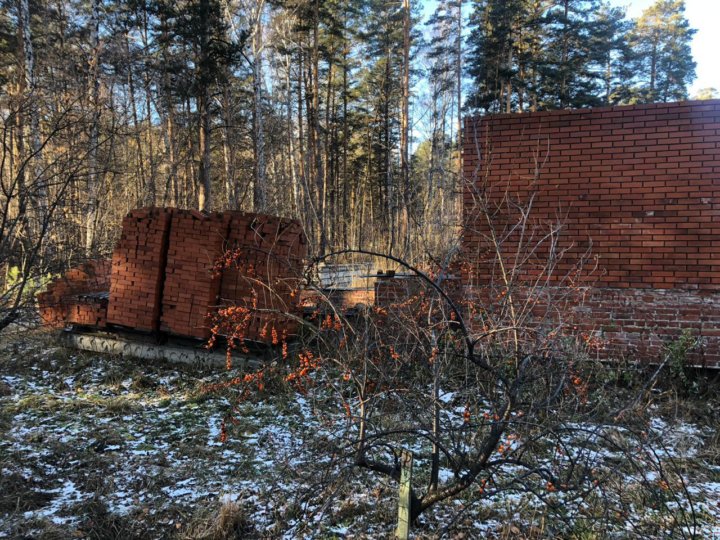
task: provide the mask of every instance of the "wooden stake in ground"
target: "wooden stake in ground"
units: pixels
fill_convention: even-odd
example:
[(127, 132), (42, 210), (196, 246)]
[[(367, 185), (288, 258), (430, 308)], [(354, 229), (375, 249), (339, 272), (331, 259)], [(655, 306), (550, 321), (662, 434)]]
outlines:
[(401, 474), (399, 492), (398, 521), (395, 535), (398, 540), (408, 540), (409, 536), (411, 513), (411, 485), (413, 457), (411, 452), (404, 450), (401, 453)]

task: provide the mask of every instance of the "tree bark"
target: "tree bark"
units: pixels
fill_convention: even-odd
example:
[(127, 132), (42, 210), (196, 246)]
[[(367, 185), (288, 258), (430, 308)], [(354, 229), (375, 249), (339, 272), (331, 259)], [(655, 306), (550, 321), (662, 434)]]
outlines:
[[(342, 216), (348, 216), (350, 208), (354, 207), (355, 197), (350, 202), (349, 198), (355, 191), (350, 189), (347, 166), (348, 162), (349, 129), (348, 114), (348, 65), (349, 47), (346, 41), (343, 45), (343, 91), (342, 103), (343, 111), (343, 137), (342, 160), (343, 198)], [(348, 231), (355, 220), (353, 219), (349, 221), (345, 219), (342, 224), (343, 228), (343, 242), (344, 246), (348, 246), (350, 236)], [(357, 213), (353, 212), (353, 216)]]
[(401, 248), (402, 255), (406, 257), (409, 246), (409, 222), (408, 205), (410, 184), (409, 157), (409, 110), (410, 88), (410, 41), (411, 19), (410, 4), (409, 0), (403, 0), (403, 60), (402, 83), (401, 112), (400, 117), (401, 129), (400, 152), (402, 183), (402, 190), (399, 202), (400, 207), (398, 229), (398, 237), (402, 243)]
[[(157, 173), (156, 160), (153, 141), (152, 104), (150, 71), (146, 68), (143, 73), (145, 100), (147, 132), (147, 143), (149, 172), (146, 183), (146, 200), (149, 205), (154, 206), (157, 201), (157, 184), (156, 179)], [(148, 20), (147, 3), (143, 0), (143, 28), (142, 26), (143, 46), (147, 49), (150, 45), (148, 27)]]
[(256, 212), (261, 212), (265, 211), (267, 204), (266, 182), (265, 175), (266, 171), (264, 134), (262, 113), (263, 53), (263, 24), (264, 0), (258, 0), (253, 17), (253, 32), (252, 39), (253, 61), (253, 144), (254, 163), (253, 207)]
[[(29, 162), (30, 168), (31, 180), (37, 184), (37, 195), (35, 199), (37, 204), (38, 222), (46, 214), (48, 194), (44, 183), (41, 179), (40, 152), (40, 133), (38, 103), (36, 99), (35, 60), (30, 23), (30, 13), (28, 0), (18, 0), (18, 19), (20, 74), (20, 83), (19, 94), (21, 106), (18, 110), (19, 121), (18, 140), (22, 147), (21, 160), (25, 158), (25, 151), (24, 142), (27, 136), (30, 142), (30, 153), (32, 157)], [(23, 171), (22, 175), (24, 181), (27, 174)], [(24, 133), (29, 123), (29, 133)], [(25, 116), (28, 117), (29, 122), (25, 123)]]
[(138, 197), (139, 201), (146, 202), (147, 196), (147, 182), (145, 168), (145, 160), (141, 135), (141, 128), (137, 112), (137, 104), (132, 62), (130, 62), (130, 49), (128, 32), (126, 32), (125, 37), (126, 52), (128, 60), (128, 75), (127, 80), (133, 126), (133, 136), (137, 149), (137, 171)]
[(392, 51), (389, 36), (386, 32), (385, 41), (385, 71), (383, 85), (383, 103), (384, 147), (383, 151), (384, 159), (384, 169), (386, 200), (386, 210), (387, 214), (386, 219), (389, 225), (389, 239), (388, 252), (391, 256), (396, 245), (397, 231), (396, 227), (397, 223), (397, 204), (395, 198), (395, 192), (392, 172), (391, 153), (390, 144), (391, 138), (390, 105), (391, 96), (390, 93), (391, 67)]
[(90, 21), (90, 44), (92, 52), (89, 68), (89, 104), (92, 110), (92, 117), (90, 129), (88, 160), (88, 201), (85, 219), (86, 231), (85, 251), (88, 256), (92, 256), (96, 242), (96, 232), (99, 210), (99, 194), (98, 153), (100, 113), (99, 102), (99, 91), (100, 87), (99, 70), (100, 45), (99, 34), (100, 0), (93, 0)]
[[(199, 163), (197, 187), (198, 191), (198, 207), (200, 211), (208, 211), (212, 208), (211, 177), (211, 139), (210, 102), (210, 75), (209, 71), (210, 57), (209, 21), (201, 20), (199, 51), (199, 60), (197, 64), (196, 81), (197, 87), (196, 101), (198, 117), (198, 139)], [(210, 13), (209, 0), (201, 0), (202, 13)]]
[[(163, 99), (166, 117), (166, 145), (169, 164), (168, 177), (166, 181), (166, 187), (163, 196), (163, 204), (169, 203), (173, 206), (178, 206), (180, 198), (180, 191), (178, 179), (178, 166), (176, 153), (175, 132), (175, 106), (172, 95), (169, 73), (167, 67), (169, 64), (169, 59), (167, 47), (163, 45), (161, 51), (161, 57), (163, 61), (162, 80)], [(164, 45), (167, 41), (166, 19), (163, 15), (161, 22), (163, 37), (161, 41)]]
[(223, 122), (222, 131), (223, 157), (225, 180), (225, 201), (229, 208), (236, 209), (238, 204), (236, 184), (234, 176), (234, 164), (235, 158), (230, 136), (230, 128), (232, 120), (231, 105), (230, 87), (226, 84), (223, 89), (222, 104), (222, 114)]
[(315, 0), (313, 4), (312, 54), (311, 61), (311, 67), (312, 111), (310, 118), (310, 133), (312, 141), (312, 151), (311, 156), (314, 168), (314, 178), (316, 186), (316, 210), (318, 218), (319, 239), (318, 248), (320, 253), (324, 253), (327, 243), (325, 225), (323, 218), (325, 211), (325, 202), (323, 198), (323, 166), (320, 143), (319, 96), (319, 31), (320, 21), (319, 4), (320, 0)]
[(457, 33), (456, 70), (457, 116), (457, 174), (459, 179), (462, 169), (462, 21), (462, 0), (456, 0), (458, 12), (457, 15)]
[(198, 207), (200, 211), (208, 211), (212, 208), (211, 191), (211, 169), (210, 138), (211, 132), (210, 128), (209, 99), (209, 91), (205, 87), (198, 99), (197, 105), (199, 118), (199, 128), (198, 137), (200, 160), (198, 175)]

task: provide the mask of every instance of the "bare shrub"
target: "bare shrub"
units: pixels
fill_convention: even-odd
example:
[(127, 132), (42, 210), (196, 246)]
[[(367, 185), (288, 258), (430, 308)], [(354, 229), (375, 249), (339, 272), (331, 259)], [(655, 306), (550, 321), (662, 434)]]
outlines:
[[(315, 264), (352, 254), (384, 259), (404, 274), (406, 289), (387, 302), (378, 297), (374, 306), (345, 312), (318, 289), (315, 305), (292, 352), (281, 339), (282, 360), (235, 382), (241, 399), (263, 389), (268, 372), (279, 373), (301, 393), (312, 397), (335, 422), (337, 436), (324, 445), (327, 467), (357, 467), (395, 482), (401, 480), (401, 452), (408, 449), (414, 457), (410, 517), (411, 523), (435, 506), (451, 500), (462, 500), (461, 510), (447, 524), (448, 530), (484, 502), (506, 496), (527, 500), (542, 521), (545, 537), (622, 535), (626, 537), (698, 537), (700, 529), (691, 497), (673, 461), (673, 452), (651, 435), (642, 420), (612, 413), (627, 410), (627, 403), (609, 403), (594, 393), (603, 387), (594, 383), (597, 374), (605, 370), (597, 355), (604, 344), (592, 333), (579, 333), (574, 327), (574, 312), (595, 270), (589, 249), (562, 245), (562, 222), (540, 223), (532, 220), (532, 198), (524, 205), (508, 196), (492, 203), (478, 190), (476, 214), (484, 220), (479, 230), (468, 230), (477, 219), (467, 220), (464, 234), (480, 235), (482, 250), (475, 253), (465, 250), (459, 262), (453, 261), (451, 247), (443, 259), (429, 257), (423, 268), (393, 256), (360, 249), (337, 252), (315, 259)], [(232, 336), (240, 335), (229, 318), (217, 326)], [(316, 492), (334, 492), (326, 485), (317, 487)], [(464, 275), (462, 288), (451, 276)], [(505, 207), (501, 220), (498, 205)]]

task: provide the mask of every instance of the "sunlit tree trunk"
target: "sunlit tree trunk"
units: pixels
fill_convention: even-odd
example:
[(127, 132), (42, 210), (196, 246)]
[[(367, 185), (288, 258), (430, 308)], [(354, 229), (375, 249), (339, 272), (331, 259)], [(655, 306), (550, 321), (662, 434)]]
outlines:
[(224, 85), (221, 104), (223, 123), (221, 132), (222, 136), (224, 172), (225, 178), (225, 200), (229, 208), (233, 209), (237, 208), (237, 194), (236, 181), (234, 177), (234, 150), (231, 141), (230, 129), (232, 122), (232, 109), (230, 91), (229, 85)]
[(403, 54), (402, 87), (400, 119), (401, 128), (400, 139), (400, 153), (402, 184), (401, 196), (399, 202), (398, 237), (402, 243), (401, 248), (402, 255), (406, 257), (409, 246), (409, 226), (408, 203), (410, 186), (409, 153), (409, 105), (410, 83), (410, 35), (411, 17), (409, 0), (403, 0)]
[[(137, 168), (136, 172), (137, 184), (138, 202), (144, 205), (147, 199), (147, 181), (145, 167), (145, 159), (141, 134), (141, 126), (138, 117), (138, 106), (136, 96), (133, 68), (132, 63), (128, 67), (128, 74), (127, 79), (131, 113), (131, 117), (133, 122), (133, 139), (134, 137), (137, 153), (136, 158)], [(129, 60), (131, 54), (128, 33), (126, 32), (125, 39), (126, 53)]]
[(390, 79), (392, 75), (390, 65), (392, 52), (388, 36), (386, 36), (385, 77), (383, 86), (384, 92), (383, 101), (384, 147), (383, 151), (384, 161), (384, 167), (386, 206), (386, 219), (388, 223), (389, 235), (388, 253), (392, 254), (396, 246), (397, 232), (397, 209), (395, 189), (393, 180), (390, 143), (391, 145), (390, 102), (391, 98), (390, 91)]
[(198, 149), (200, 157), (200, 161), (198, 175), (198, 208), (202, 211), (208, 211), (212, 208), (211, 191), (211, 146), (210, 141), (211, 131), (210, 127), (209, 98), (209, 90), (205, 87), (198, 98), (197, 103), (199, 121), (198, 140)]
[(295, 137), (293, 119), (293, 113), (291, 83), (291, 58), (288, 54), (284, 56), (285, 68), (285, 91), (286, 127), (288, 135), (288, 150), (290, 165), (290, 175), (292, 187), (293, 199), (293, 215), (298, 217), (301, 213), (301, 190), (298, 184), (297, 164), (295, 142)]
[(319, 100), (319, 63), (320, 25), (319, 0), (314, 0), (313, 7), (312, 52), (310, 70), (311, 102), (312, 110), (310, 115), (309, 130), (312, 151), (310, 152), (313, 166), (316, 196), (315, 203), (318, 224), (319, 240), (318, 249), (319, 253), (323, 253), (327, 245), (326, 232), (326, 225), (323, 220), (325, 212), (325, 202), (323, 198), (323, 166), (320, 142)]
[(89, 69), (89, 104), (92, 116), (90, 128), (88, 159), (88, 200), (86, 212), (86, 234), (85, 249), (88, 256), (92, 255), (96, 241), (96, 233), (99, 216), (99, 175), (98, 152), (100, 112), (99, 97), (100, 81), (99, 70), (100, 48), (99, 30), (100, 6), (101, 0), (93, 0), (90, 21), (90, 41), (91, 53)]
[(334, 93), (332, 91), (334, 72), (334, 66), (332, 62), (332, 52), (329, 56), (326, 88), (325, 107), (325, 134), (323, 148), (324, 160), (324, 164), (322, 168), (322, 185), (321, 198), (323, 202), (322, 207), (323, 212), (322, 221), (327, 226), (329, 235), (328, 242), (332, 244), (335, 233), (335, 223), (333, 218), (334, 208), (334, 192), (332, 187), (334, 183), (334, 175), (333, 160), (335, 149), (331, 146), (333, 137), (331, 124), (332, 102)]
[[(163, 195), (163, 205), (168, 203), (174, 206), (178, 206), (180, 199), (180, 188), (178, 178), (178, 167), (176, 151), (175, 116), (175, 104), (171, 90), (171, 84), (169, 71), (167, 67), (169, 63), (169, 57), (166, 45), (161, 48), (161, 56), (164, 66), (162, 70), (162, 82), (163, 92), (162, 101), (164, 101), (166, 130), (165, 131), (166, 145), (168, 160), (168, 170), (165, 191)], [(168, 38), (165, 19), (161, 17), (162, 25), (162, 43), (166, 43)]]
[[(147, 131), (147, 148), (149, 172), (146, 183), (146, 200), (149, 205), (155, 205), (157, 201), (157, 170), (153, 139), (152, 107), (151, 92), (152, 94), (151, 84), (150, 71), (146, 68), (143, 73)], [(142, 10), (143, 24), (142, 29), (143, 47), (147, 50), (150, 45), (148, 30), (148, 14), (146, 2), (143, 2)]]
[[(19, 97), (22, 105), (18, 112), (19, 127), (17, 135), (18, 141), (23, 148), (23, 152), (19, 154), (22, 160), (26, 159), (24, 144), (26, 137), (30, 142), (30, 166), (26, 168), (34, 179), (38, 179), (40, 172), (40, 154), (39, 113), (38, 108), (40, 104), (38, 98), (35, 77), (35, 58), (31, 35), (29, 5), (28, 0), (18, 0), (18, 21), (20, 74), (19, 79)], [(40, 190), (36, 198), (39, 208), (39, 215), (44, 215), (43, 209), (47, 204), (47, 193), (43, 183), (39, 181)], [(29, 121), (29, 133), (25, 133), (26, 127), (25, 116)], [(26, 173), (22, 172), (23, 179)]]
[(254, 173), (253, 196), (253, 206), (255, 211), (265, 211), (267, 204), (266, 169), (265, 156), (265, 147), (263, 117), (263, 95), (262, 91), (263, 85), (263, 24), (264, 0), (258, 0), (255, 6), (252, 40), (253, 64), (253, 135)]

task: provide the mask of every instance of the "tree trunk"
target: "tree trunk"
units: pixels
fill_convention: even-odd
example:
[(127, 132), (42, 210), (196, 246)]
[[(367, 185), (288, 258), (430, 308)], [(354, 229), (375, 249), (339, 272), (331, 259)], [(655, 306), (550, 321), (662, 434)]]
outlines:
[(90, 23), (90, 44), (92, 52), (89, 69), (90, 76), (89, 81), (89, 104), (92, 110), (92, 117), (90, 129), (88, 160), (88, 201), (85, 219), (86, 223), (86, 234), (85, 249), (88, 256), (93, 254), (96, 241), (96, 232), (99, 209), (99, 194), (98, 153), (100, 112), (99, 105), (99, 90), (100, 86), (99, 71), (100, 42), (99, 35), (100, 0), (93, 0)]
[(198, 134), (200, 161), (198, 175), (198, 208), (202, 211), (208, 211), (212, 208), (211, 191), (211, 153), (210, 138), (211, 134), (210, 125), (209, 102), (209, 92), (207, 88), (204, 88), (197, 101), (197, 106), (199, 118), (199, 127)]
[(254, 165), (253, 207), (256, 212), (262, 212), (266, 210), (267, 202), (265, 171), (266, 173), (264, 133), (262, 113), (263, 53), (263, 22), (264, 0), (257, 3), (254, 19), (252, 42), (253, 58), (253, 143)]
[[(152, 101), (151, 98), (151, 82), (149, 69), (143, 69), (143, 75), (145, 99), (147, 134), (147, 141), (149, 173), (146, 185), (147, 203), (152, 206), (156, 205), (157, 197), (156, 174), (157, 176), (155, 152), (153, 145)], [(147, 6), (145, 1), (143, 1), (142, 11), (143, 15), (143, 45), (146, 50), (149, 46), (148, 19)]]
[(402, 190), (399, 202), (400, 207), (398, 225), (398, 237), (402, 243), (401, 248), (401, 256), (406, 256), (409, 248), (409, 223), (408, 206), (410, 182), (409, 159), (409, 103), (410, 81), (410, 39), (411, 21), (410, 4), (409, 0), (403, 0), (403, 60), (401, 110), (400, 119), (401, 129), (400, 152), (402, 183)]
[(16, 177), (17, 198), (16, 217), (19, 223), (25, 219), (25, 213), (27, 202), (26, 176), (27, 172), (24, 162), (26, 156), (25, 147), (25, 113), (28, 89), (30, 81), (27, 75), (29, 71), (27, 66), (28, 60), (26, 53), (27, 46), (25, 40), (29, 32), (27, 28), (29, 24), (29, 8), (27, 0), (18, 0), (18, 62), (20, 69), (17, 86), (14, 120), (15, 129), (12, 133), (14, 145), (14, 151), (11, 155), (11, 169)]
[(298, 184), (297, 166), (295, 152), (296, 152), (294, 143), (295, 137), (293, 122), (292, 89), (291, 82), (291, 59), (289, 55), (284, 55), (285, 71), (285, 80), (286, 94), (285, 98), (286, 118), (286, 127), (288, 135), (288, 149), (290, 164), (290, 175), (293, 197), (293, 206), (292, 210), (294, 216), (300, 216), (301, 212), (300, 191)]
[(234, 177), (234, 152), (230, 140), (230, 126), (232, 121), (230, 87), (226, 84), (223, 89), (222, 104), (223, 123), (222, 130), (223, 157), (225, 180), (225, 201), (229, 208), (237, 209), (237, 196), (236, 183)]
[(305, 142), (303, 106), (304, 67), (304, 58), (302, 50), (299, 52), (298, 65), (298, 108), (297, 112), (298, 134), (298, 149), (299, 157), (298, 170), (301, 187), (303, 191), (304, 204), (303, 208), (304, 224), (310, 238), (312, 238), (311, 229), (313, 220), (311, 211), (314, 207), (312, 203), (312, 199), (308, 183), (308, 167), (305, 149)]
[[(28, 136), (30, 143), (30, 160), (26, 169), (30, 170), (31, 179), (37, 190), (35, 199), (38, 224), (47, 213), (48, 195), (45, 184), (41, 178), (40, 134), (39, 115), (35, 74), (35, 58), (31, 35), (29, 4), (28, 0), (18, 0), (18, 21), (20, 72), (20, 88), (19, 94), (22, 106), (18, 111), (21, 129), (18, 134), (23, 150), (22, 159), (24, 159), (24, 139)], [(29, 123), (29, 134), (25, 133), (26, 126)], [(27, 114), (29, 122), (25, 123), (24, 118)], [(23, 180), (26, 175), (23, 171)]]
[(457, 174), (459, 179), (462, 171), (462, 21), (462, 0), (457, 0), (457, 33), (456, 70), (457, 116)]
[(137, 149), (137, 169), (136, 174), (138, 186), (139, 201), (144, 205), (147, 200), (147, 182), (145, 168), (145, 161), (141, 136), (140, 123), (138, 119), (136, 96), (132, 64), (130, 61), (130, 53), (129, 36), (126, 31), (125, 38), (126, 52), (129, 64), (128, 67), (128, 88), (133, 126), (133, 136)]
[(392, 51), (390, 46), (389, 37), (386, 33), (385, 40), (385, 71), (383, 85), (383, 121), (384, 129), (383, 134), (384, 138), (383, 145), (385, 187), (386, 195), (386, 210), (387, 214), (385, 218), (388, 223), (389, 240), (388, 249), (388, 254), (392, 255), (396, 244), (397, 206), (395, 200), (395, 193), (392, 174), (390, 142), (391, 138), (390, 123), (390, 88)]
[[(161, 55), (163, 62), (162, 80), (163, 88), (163, 96), (166, 118), (166, 143), (169, 165), (168, 177), (166, 181), (166, 187), (163, 196), (163, 204), (169, 203), (173, 206), (178, 206), (180, 198), (180, 191), (177, 172), (178, 166), (177, 162), (175, 138), (175, 107), (171, 91), (171, 86), (168, 68), (169, 60), (167, 48), (163, 45)], [(167, 41), (166, 19), (163, 17), (161, 21), (163, 35), (162, 44)]]
[(647, 102), (652, 103), (656, 98), (656, 93), (655, 86), (656, 88), (657, 68), (657, 60), (658, 54), (657, 50), (658, 46), (658, 40), (656, 36), (653, 36), (653, 40), (651, 58), (650, 85), (650, 94), (647, 98)]
[(323, 218), (325, 211), (325, 202), (323, 198), (323, 166), (320, 143), (319, 102), (319, 20), (319, 0), (314, 1), (312, 41), (311, 76), (312, 98), (311, 132), (312, 138), (312, 157), (314, 168), (317, 198), (316, 203), (316, 209), (318, 217), (319, 241), (318, 249), (320, 253), (324, 253), (327, 243), (325, 225)]
[(569, 41), (568, 28), (568, 22), (569, 0), (564, 0), (563, 4), (564, 8), (563, 35), (561, 66), (560, 103), (560, 108), (564, 108), (569, 103), (567, 86), (568, 70)]
[[(343, 105), (343, 138), (342, 161), (343, 197), (343, 204), (342, 215), (347, 218), (349, 211), (354, 205), (355, 198), (351, 201), (349, 201), (350, 194), (355, 192), (349, 188), (349, 180), (347, 172), (349, 136), (348, 107), (348, 65), (349, 47), (347, 43), (343, 43)], [(350, 236), (348, 232), (354, 220), (349, 221), (345, 218), (342, 223), (343, 229), (343, 242), (344, 246), (348, 246)]]
[[(198, 195), (197, 182), (197, 176), (195, 166), (195, 144), (193, 130), (186, 131), (187, 150), (187, 156), (185, 160), (185, 175), (183, 185), (184, 191), (182, 200), (185, 207), (193, 206), (196, 203)], [(189, 119), (192, 117), (191, 97), (187, 96), (183, 105), (185, 106), (184, 115), (188, 120), (188, 125), (190, 125)]]
[(328, 240), (331, 245), (335, 234), (335, 223), (333, 218), (334, 204), (334, 190), (330, 186), (334, 186), (334, 169), (333, 164), (334, 148), (331, 148), (333, 136), (332, 134), (331, 117), (333, 107), (332, 103), (334, 94), (332, 91), (334, 72), (334, 66), (332, 61), (333, 53), (329, 54), (325, 104), (325, 125), (323, 177), (322, 184), (323, 216), (322, 220), (324, 224), (329, 224), (328, 228), (330, 237)]
[(167, 108), (166, 129), (167, 149), (168, 153), (169, 169), (165, 192), (163, 199), (164, 203), (168, 202), (173, 206), (177, 206), (179, 199), (179, 188), (177, 174), (177, 159), (175, 150), (174, 119), (174, 106), (168, 95)]

